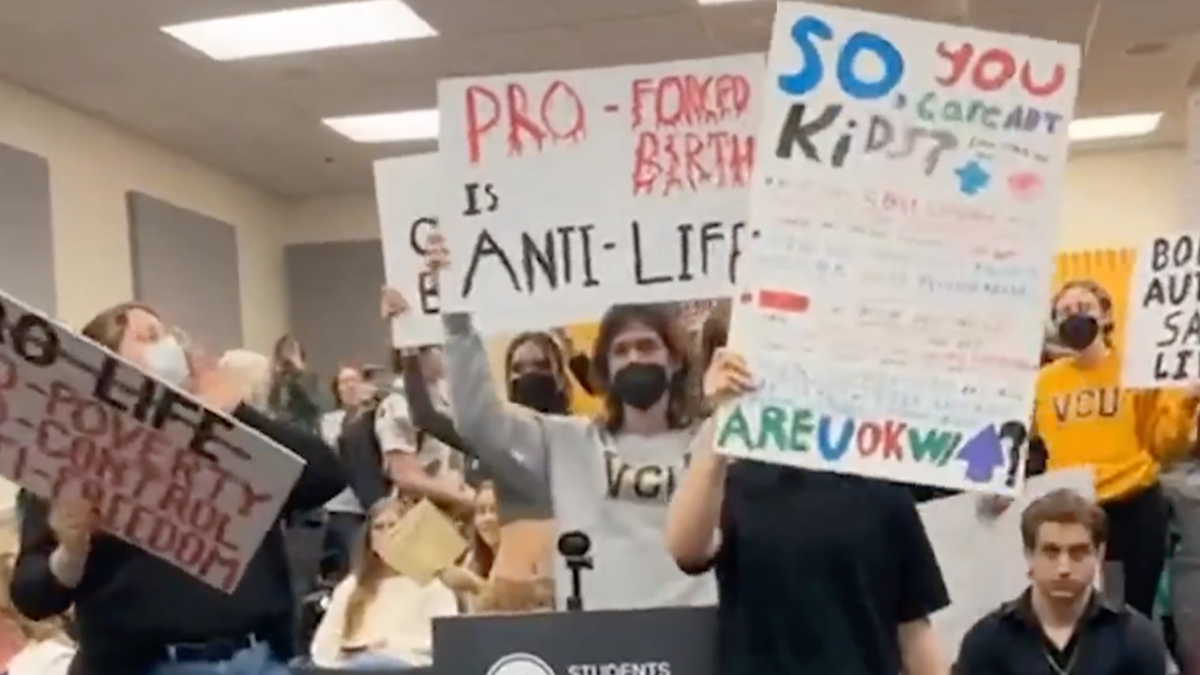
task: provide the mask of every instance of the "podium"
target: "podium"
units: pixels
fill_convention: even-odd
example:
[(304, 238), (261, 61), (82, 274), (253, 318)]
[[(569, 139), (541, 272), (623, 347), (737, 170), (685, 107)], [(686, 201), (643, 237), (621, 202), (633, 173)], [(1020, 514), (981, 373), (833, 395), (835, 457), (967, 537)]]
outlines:
[(680, 607), (645, 610), (537, 613), (533, 614), (450, 617), (434, 620), (433, 667), (436, 675), (716, 675), (717, 621), (715, 607)]

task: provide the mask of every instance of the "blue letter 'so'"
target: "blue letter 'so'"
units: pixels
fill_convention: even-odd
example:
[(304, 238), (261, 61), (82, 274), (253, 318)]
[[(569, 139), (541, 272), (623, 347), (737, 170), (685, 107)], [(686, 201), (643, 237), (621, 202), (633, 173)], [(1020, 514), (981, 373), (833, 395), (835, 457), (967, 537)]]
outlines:
[[(851, 36), (844, 45), (839, 56), (837, 66), (837, 76), (841, 89), (850, 97), (861, 100), (871, 100), (881, 98), (889, 94), (901, 81), (905, 67), (904, 58), (898, 49), (887, 39), (877, 34), (864, 32), (858, 32)], [(876, 82), (866, 82), (859, 78), (853, 69), (860, 52), (872, 51), (883, 62), (883, 74)]]
[(781, 91), (792, 96), (804, 96), (818, 87), (824, 77), (824, 70), (821, 55), (814, 43), (814, 39), (825, 41), (832, 39), (833, 31), (829, 24), (815, 16), (805, 16), (794, 23), (790, 33), (791, 39), (803, 55), (803, 61), (800, 70), (790, 75), (779, 75), (778, 86)]

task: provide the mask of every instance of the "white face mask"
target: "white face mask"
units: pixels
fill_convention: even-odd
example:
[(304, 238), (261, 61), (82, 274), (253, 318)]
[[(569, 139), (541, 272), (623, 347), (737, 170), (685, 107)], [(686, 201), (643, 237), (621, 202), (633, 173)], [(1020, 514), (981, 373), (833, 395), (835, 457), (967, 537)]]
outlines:
[(143, 353), (144, 362), (149, 371), (162, 380), (176, 386), (182, 387), (191, 376), (190, 365), (185, 351), (176, 338), (169, 336), (163, 338), (155, 344), (147, 346)]

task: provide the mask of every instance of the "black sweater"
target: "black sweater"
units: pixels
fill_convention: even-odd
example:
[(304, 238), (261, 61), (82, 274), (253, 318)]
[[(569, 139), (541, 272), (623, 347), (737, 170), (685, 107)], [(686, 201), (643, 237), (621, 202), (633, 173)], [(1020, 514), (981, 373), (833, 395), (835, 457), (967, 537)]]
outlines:
[[(281, 527), (272, 527), (246, 568), (241, 582), (233, 594), (227, 594), (192, 578), (174, 566), (116, 537), (101, 535), (94, 539), (81, 582), (74, 588), (63, 587), (49, 570), (49, 557), (58, 545), (48, 523), (49, 504), (44, 500), (24, 492), (18, 497), (21, 515), (20, 548), (10, 589), (12, 602), (21, 613), (34, 620), (59, 615), (73, 606), (80, 648), (71, 669), (72, 675), (138, 675), (166, 657), (165, 647), (172, 644), (198, 643), (253, 634), (268, 641), (282, 659), (293, 655), (294, 602)], [(268, 417), (244, 405), (235, 410), (234, 417), (296, 453), (307, 462), (280, 515), (317, 508), (346, 486), (336, 455), (319, 437)]]

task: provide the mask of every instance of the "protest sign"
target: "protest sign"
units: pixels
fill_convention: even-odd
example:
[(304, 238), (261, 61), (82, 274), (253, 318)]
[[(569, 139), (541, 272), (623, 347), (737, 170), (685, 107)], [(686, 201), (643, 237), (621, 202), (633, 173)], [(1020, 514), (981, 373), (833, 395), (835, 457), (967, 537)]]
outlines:
[(1077, 46), (807, 3), (780, 2), (775, 16), (760, 137), (755, 181), (751, 187), (750, 221), (762, 234), (744, 255), (730, 339), (762, 380), (755, 394), (720, 412), (717, 441), (725, 454), (770, 462), (954, 488), (1012, 494), (1021, 487), (1020, 446), (1030, 414), (1053, 265), (1053, 250), (1079, 62)]
[(1093, 473), (1087, 469), (1070, 469), (1030, 478), (1021, 496), (997, 517), (980, 514), (976, 506), (977, 495), (967, 493), (919, 505), (921, 518), (935, 553), (952, 603), (931, 617), (947, 663), (954, 663), (962, 639), (971, 626), (985, 615), (1018, 596), (1029, 584), (1023, 544), (1020, 532), (1020, 515), (1032, 501), (1057, 489), (1070, 489), (1094, 500)]
[(394, 319), (392, 323), (393, 345), (399, 348), (439, 344), (443, 341), (438, 285), (427, 270), (424, 259), (427, 237), (438, 225), (437, 154), (430, 153), (380, 160), (374, 166), (376, 200), (379, 213), (386, 283), (401, 293), (411, 304), (411, 311)]
[(452, 566), (466, 550), (468, 545), (451, 519), (429, 500), (422, 500), (407, 511), (395, 522), (380, 533), (381, 541), (377, 550), (380, 556), (391, 568), (421, 584), (429, 583), (440, 572)]
[(754, 153), (763, 67), (761, 54), (614, 68), (446, 80), (439, 83), (441, 184), (440, 211), (452, 263), (443, 282), (443, 307), (475, 313), (486, 330), (548, 327), (592, 320), (613, 303), (691, 300), (729, 295), (738, 258), (752, 237), (745, 224), (746, 194)]
[(33, 493), (52, 500), (65, 496), (80, 496), (97, 505), (104, 530), (163, 559), (216, 588), (231, 593), (298, 478), (304, 462), (294, 454), (225, 415), (208, 410), (186, 394), (155, 379), (6, 294), (0, 293), (0, 473)]
[[(1200, 381), (1200, 234), (1200, 199), (1194, 190), (1186, 190), (1184, 203), (1185, 233), (1157, 237), (1140, 248), (1133, 276), (1133, 287), (1123, 348), (1122, 371), (1122, 386), (1128, 388), (1182, 387)], [(1189, 131), (1186, 168), (1189, 186), (1200, 180), (1200, 93), (1192, 93), (1189, 106)]]

